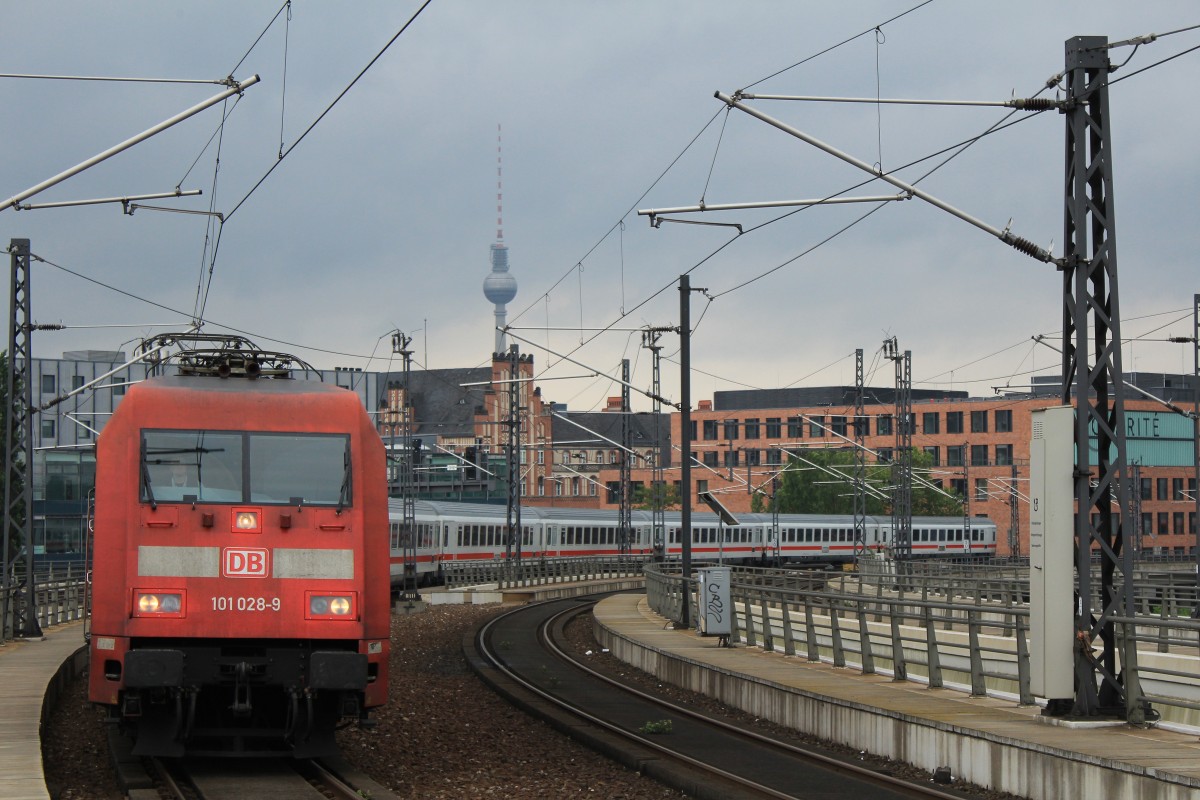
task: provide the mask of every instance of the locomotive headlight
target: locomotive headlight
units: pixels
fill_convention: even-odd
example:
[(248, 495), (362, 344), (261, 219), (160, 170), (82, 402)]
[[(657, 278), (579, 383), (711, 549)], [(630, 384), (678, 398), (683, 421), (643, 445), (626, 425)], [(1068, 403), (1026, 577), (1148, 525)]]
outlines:
[(247, 533), (262, 533), (260, 510), (256, 508), (252, 509), (244, 508), (234, 508), (232, 511), (232, 528), (233, 532)]
[(135, 594), (133, 616), (137, 617), (162, 616), (182, 616), (183, 605), (182, 598), (182, 592), (169, 592), (145, 591), (137, 590)]
[(350, 610), (350, 603), (348, 598), (342, 597), (335, 597), (330, 599), (329, 605), (330, 607), (330, 612), (336, 615), (343, 616), (348, 614)]
[(307, 619), (355, 619), (355, 593), (340, 594), (308, 593), (308, 610)]

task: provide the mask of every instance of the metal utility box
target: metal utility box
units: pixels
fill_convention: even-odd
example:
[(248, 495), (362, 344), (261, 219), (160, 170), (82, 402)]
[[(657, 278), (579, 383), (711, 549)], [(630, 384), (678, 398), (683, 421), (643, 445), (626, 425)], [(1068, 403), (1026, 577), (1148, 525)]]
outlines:
[(703, 635), (728, 636), (732, 633), (731, 571), (730, 567), (711, 567), (697, 570), (699, 581), (699, 613), (697, 617), (699, 632)]
[(1066, 406), (1032, 411), (1030, 452), (1030, 646), (1031, 690), (1034, 695), (1050, 699), (1073, 697), (1074, 602), (1073, 595), (1074, 543), (1074, 497), (1073, 474), (1075, 465), (1074, 408)]

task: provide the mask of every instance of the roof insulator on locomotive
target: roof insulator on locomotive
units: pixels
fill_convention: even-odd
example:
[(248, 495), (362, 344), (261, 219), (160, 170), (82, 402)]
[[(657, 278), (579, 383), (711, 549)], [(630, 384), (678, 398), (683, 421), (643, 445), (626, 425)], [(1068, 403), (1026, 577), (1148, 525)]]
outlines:
[(231, 373), (231, 368), (228, 359), (221, 359), (217, 365), (216, 370), (217, 375), (222, 378), (228, 378)]
[(261, 365), (252, 355), (245, 360), (244, 365), (245, 374), (248, 379), (254, 379), (260, 376), (261, 370)]

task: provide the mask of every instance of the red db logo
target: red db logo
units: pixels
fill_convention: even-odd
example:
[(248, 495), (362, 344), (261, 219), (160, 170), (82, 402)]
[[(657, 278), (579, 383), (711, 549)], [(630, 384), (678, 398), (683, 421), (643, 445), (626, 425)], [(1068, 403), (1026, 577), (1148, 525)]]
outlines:
[(269, 552), (265, 549), (237, 548), (224, 548), (222, 556), (222, 577), (267, 577), (269, 569)]

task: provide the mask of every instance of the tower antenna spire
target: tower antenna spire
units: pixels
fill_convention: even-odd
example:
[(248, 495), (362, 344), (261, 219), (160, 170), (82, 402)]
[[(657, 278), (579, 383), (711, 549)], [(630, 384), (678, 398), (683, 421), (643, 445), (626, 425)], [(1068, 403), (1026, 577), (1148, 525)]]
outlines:
[(503, 238), (502, 195), (502, 148), (501, 127), (498, 122), (497, 129), (497, 230), (496, 241), (491, 246), (491, 272), (484, 281), (483, 290), (488, 301), (494, 304), (495, 327), (495, 338), (493, 354), (504, 354), (506, 350), (506, 337), (504, 330), (506, 323), (506, 304), (514, 298), (517, 292), (517, 282), (508, 270), (508, 250)]
[(501, 126), (498, 122), (497, 129), (497, 242), (503, 242), (502, 187), (502, 135)]

